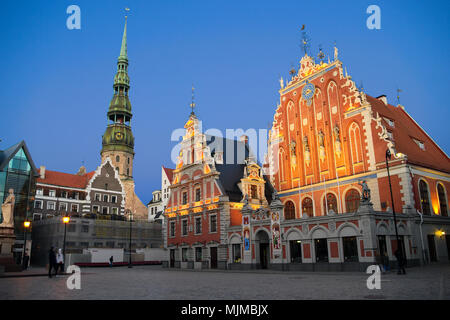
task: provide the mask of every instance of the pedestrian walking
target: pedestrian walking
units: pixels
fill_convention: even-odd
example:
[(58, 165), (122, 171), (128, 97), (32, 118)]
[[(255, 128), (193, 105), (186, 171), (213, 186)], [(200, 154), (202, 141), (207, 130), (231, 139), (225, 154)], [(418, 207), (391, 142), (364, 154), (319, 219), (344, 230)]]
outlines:
[(398, 270), (397, 274), (406, 274), (405, 267), (405, 258), (401, 249), (398, 248), (395, 252), (395, 254), (394, 254), (397, 260), (398, 264)]
[(386, 272), (390, 271), (389, 258), (389, 257), (386, 250), (385, 250), (382, 257), (383, 262), (383, 266), (385, 271)]
[(54, 248), (53, 245), (49, 251), (49, 271), (48, 275), (50, 279), (53, 276), (51, 275), (52, 269), (55, 269), (55, 275), (56, 277), (57, 270), (56, 255), (54, 251)]
[(110, 267), (113, 267), (113, 256), (111, 256), (109, 260), (110, 264)]
[(60, 269), (63, 274), (64, 270), (64, 258), (61, 247), (60, 249), (59, 247), (56, 257), (56, 271), (55, 275), (57, 274)]

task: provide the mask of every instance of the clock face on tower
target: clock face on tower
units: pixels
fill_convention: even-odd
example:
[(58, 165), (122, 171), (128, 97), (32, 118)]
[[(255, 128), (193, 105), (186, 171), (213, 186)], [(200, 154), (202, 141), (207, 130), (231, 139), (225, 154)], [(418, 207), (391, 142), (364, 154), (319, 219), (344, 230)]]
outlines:
[(123, 138), (123, 134), (121, 132), (117, 132), (115, 135), (115, 138), (118, 140), (122, 140)]

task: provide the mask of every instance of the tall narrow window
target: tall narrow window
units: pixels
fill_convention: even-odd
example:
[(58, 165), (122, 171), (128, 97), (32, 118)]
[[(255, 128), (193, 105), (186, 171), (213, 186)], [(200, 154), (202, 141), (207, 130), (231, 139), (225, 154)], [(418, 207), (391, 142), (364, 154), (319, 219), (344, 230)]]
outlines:
[(429, 200), (429, 195), (428, 186), (425, 181), (421, 180), (420, 179), (419, 186), (420, 201), (421, 203), (422, 213), (425, 215), (431, 215), (431, 210)]
[(183, 220), (182, 223), (182, 235), (185, 236), (188, 234), (188, 222), (187, 220)]
[(313, 203), (311, 198), (309, 197), (307, 197), (303, 199), (302, 204), (302, 214), (304, 215), (306, 214), (307, 216), (312, 217), (313, 215)]
[(332, 210), (336, 213), (338, 212), (337, 205), (337, 199), (335, 195), (329, 192), (323, 200), (324, 213), (325, 215), (331, 211)]
[(448, 205), (445, 192), (444, 186), (440, 183), (438, 183), (437, 186), (440, 209), (440, 212), (441, 216), (448, 216)]
[(347, 212), (356, 212), (359, 207), (360, 200), (360, 196), (358, 191), (354, 189), (350, 189), (345, 195), (345, 199), (346, 209)]
[(216, 232), (217, 230), (217, 219), (216, 215), (211, 215), (210, 218), (210, 232)]
[(295, 219), (295, 207), (292, 201), (288, 201), (285, 203), (284, 212), (285, 218), (286, 220)]
[(201, 197), (201, 189), (199, 188), (198, 187), (195, 191), (195, 201), (200, 201)]

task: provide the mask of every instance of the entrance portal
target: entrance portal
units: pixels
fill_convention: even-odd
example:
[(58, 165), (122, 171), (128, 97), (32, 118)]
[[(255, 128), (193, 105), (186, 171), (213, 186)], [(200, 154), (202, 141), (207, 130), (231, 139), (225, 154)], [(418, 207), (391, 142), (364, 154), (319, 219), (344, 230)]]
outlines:
[(270, 249), (269, 244), (270, 246), (269, 236), (267, 232), (261, 230), (257, 233), (255, 237), (256, 243), (259, 248), (257, 250), (258, 255), (259, 253), (259, 257), (257, 257), (257, 261), (259, 262), (259, 267), (262, 269), (267, 269), (270, 261)]

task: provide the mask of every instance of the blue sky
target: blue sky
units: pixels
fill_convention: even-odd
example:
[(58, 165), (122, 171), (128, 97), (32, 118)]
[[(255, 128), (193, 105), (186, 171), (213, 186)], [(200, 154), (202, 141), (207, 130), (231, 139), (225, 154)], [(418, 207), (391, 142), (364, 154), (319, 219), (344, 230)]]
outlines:
[[(396, 103), (396, 88), (402, 88), (401, 101), (407, 111), (449, 155), (450, 148), (448, 120), (450, 116), (447, 96), (450, 90), (449, 59), (450, 1), (440, 1), (186, 1), (2, 1), (0, 28), (1, 42), (0, 59), (2, 66), (0, 74), (1, 99), (0, 134), (0, 149), (4, 149), (24, 139), (37, 166), (44, 165), (50, 170), (75, 173), (84, 161), (88, 171), (94, 170), (100, 163), (101, 138), (107, 123), (106, 113), (113, 93), (112, 87), (124, 24), (124, 7), (132, 8), (128, 21), (128, 39), (129, 73), (131, 81), (130, 99), (133, 107), (132, 125), (135, 138), (134, 174), (137, 193), (145, 204), (150, 200), (152, 191), (160, 187), (161, 165), (175, 167), (169, 157), (175, 142), (169, 141), (172, 131), (183, 126), (190, 112), (191, 84), (196, 88), (196, 113), (203, 122), (204, 129), (249, 128), (266, 128), (272, 120), (279, 97), (279, 76), (287, 78), (290, 67), (297, 67), (302, 54), (300, 46), (300, 26), (305, 23), (311, 42), (311, 52), (316, 56), (320, 44), (326, 54), (333, 56), (333, 43), (337, 44), (340, 59), (358, 85), (362, 82), (366, 92), (374, 97), (386, 93), (389, 103)], [(366, 26), (367, 6), (377, 4), (381, 10), (381, 30), (369, 30)], [(81, 30), (68, 30), (66, 9), (73, 3), (81, 8)]]

